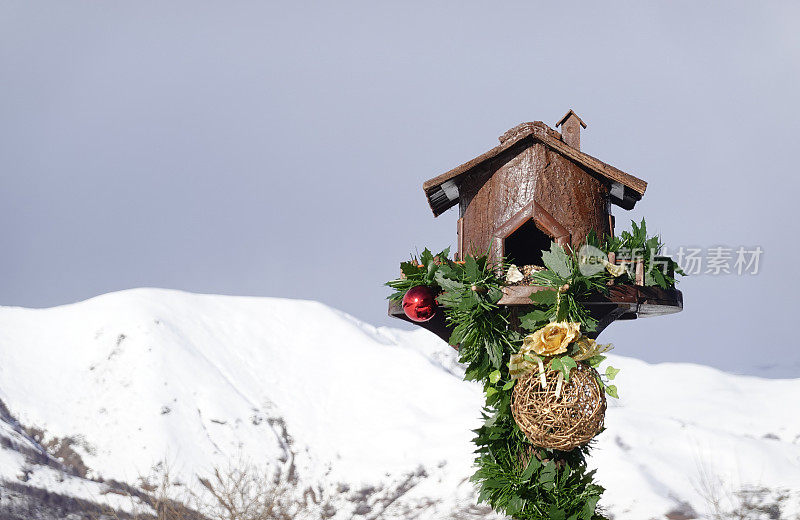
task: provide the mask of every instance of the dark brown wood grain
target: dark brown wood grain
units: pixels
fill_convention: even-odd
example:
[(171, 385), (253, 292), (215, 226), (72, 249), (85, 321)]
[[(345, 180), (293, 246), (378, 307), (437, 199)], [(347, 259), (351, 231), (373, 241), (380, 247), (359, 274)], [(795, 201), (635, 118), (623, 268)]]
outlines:
[[(427, 181), (422, 185), (435, 216), (458, 204), (461, 196), (454, 199), (443, 196), (441, 186), (451, 180), (463, 194), (463, 185), (466, 176), (489, 170), (497, 169), (496, 161), (499, 157), (501, 162), (508, 160), (507, 152), (524, 142), (528, 145), (538, 142), (579, 165), (606, 183), (617, 182), (626, 188), (629, 207), (642, 197), (648, 184), (641, 179), (626, 173), (567, 144), (559, 133), (540, 121), (523, 123), (509, 130), (500, 137), (501, 144), (471, 160), (445, 173)], [(494, 165), (486, 164), (495, 161)]]
[(536, 154), (538, 171), (535, 201), (570, 233), (572, 245), (579, 247), (584, 241), (589, 232), (593, 230), (599, 235), (610, 233), (607, 214), (608, 185), (583, 167), (540, 144), (530, 149)]
[(512, 147), (463, 179), (460, 190), (460, 213), (463, 220), (459, 254), (485, 254), (491, 250), (492, 256), (499, 257), (503, 255), (502, 240), (527, 219), (532, 219), (540, 229), (562, 245), (580, 245), (592, 229), (600, 235), (611, 232), (606, 208), (609, 186), (582, 167), (551, 151), (541, 144), (522, 140), (518, 142), (516, 148)]
[(567, 144), (575, 149), (580, 150), (580, 133), (581, 127), (586, 129), (586, 125), (574, 111), (570, 109), (556, 125), (557, 129), (561, 125), (562, 140)]

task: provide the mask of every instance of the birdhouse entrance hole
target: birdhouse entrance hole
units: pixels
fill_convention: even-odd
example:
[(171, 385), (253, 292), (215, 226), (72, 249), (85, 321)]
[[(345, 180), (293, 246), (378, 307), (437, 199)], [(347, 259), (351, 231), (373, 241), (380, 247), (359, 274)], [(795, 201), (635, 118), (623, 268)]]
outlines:
[(542, 250), (550, 250), (550, 245), (553, 238), (539, 229), (533, 219), (529, 219), (504, 240), (504, 254), (508, 262), (518, 265), (531, 265), (542, 266)]
[(550, 249), (551, 242), (554, 241), (566, 248), (570, 242), (570, 233), (536, 202), (532, 202), (514, 215), (493, 233), (493, 249), (495, 261), (500, 262), (503, 258), (517, 265), (542, 265), (542, 251)]

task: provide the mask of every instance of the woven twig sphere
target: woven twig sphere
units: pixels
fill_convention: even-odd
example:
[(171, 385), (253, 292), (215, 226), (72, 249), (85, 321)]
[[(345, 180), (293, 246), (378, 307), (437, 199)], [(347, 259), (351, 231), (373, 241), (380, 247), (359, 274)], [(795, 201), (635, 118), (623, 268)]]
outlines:
[(571, 372), (569, 382), (563, 382), (560, 396), (556, 397), (558, 371), (550, 371), (546, 373), (547, 388), (542, 387), (539, 375), (532, 372), (523, 375), (517, 382), (512, 395), (512, 411), (515, 421), (531, 443), (538, 447), (568, 451), (586, 443), (594, 437), (602, 428), (606, 407), (605, 395), (596, 378), (596, 371), (583, 363), (579, 363)]

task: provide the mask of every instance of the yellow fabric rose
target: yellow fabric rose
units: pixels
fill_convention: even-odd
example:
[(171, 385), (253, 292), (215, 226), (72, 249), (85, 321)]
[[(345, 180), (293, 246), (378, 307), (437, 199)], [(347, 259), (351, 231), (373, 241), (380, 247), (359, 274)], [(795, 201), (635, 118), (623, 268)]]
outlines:
[(553, 356), (567, 352), (568, 345), (580, 337), (580, 323), (572, 322), (556, 322), (547, 324), (542, 328), (525, 337), (523, 341), (523, 348), (530, 349), (540, 356)]

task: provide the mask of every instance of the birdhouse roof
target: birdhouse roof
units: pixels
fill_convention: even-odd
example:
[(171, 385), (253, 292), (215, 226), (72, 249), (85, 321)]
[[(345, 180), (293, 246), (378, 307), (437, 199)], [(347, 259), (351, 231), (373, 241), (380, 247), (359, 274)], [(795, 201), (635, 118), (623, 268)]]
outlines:
[(571, 109), (554, 125), (558, 127), (564, 124), (570, 116), (574, 116), (583, 128), (587, 127), (586, 123)]
[(583, 119), (570, 108), (568, 112), (556, 123), (556, 128), (564, 124), (570, 116), (575, 116), (575, 117), (581, 125), (582, 127), (586, 128), (586, 123), (583, 122)]
[(434, 215), (438, 216), (459, 202), (459, 185), (463, 177), (517, 144), (525, 142), (529, 146), (538, 142), (608, 181), (611, 186), (611, 201), (625, 209), (632, 209), (636, 202), (642, 198), (647, 186), (645, 181), (622, 171), (564, 143), (559, 133), (540, 121), (519, 124), (500, 136), (500, 144), (481, 155), (449, 171), (425, 182), (423, 188)]

